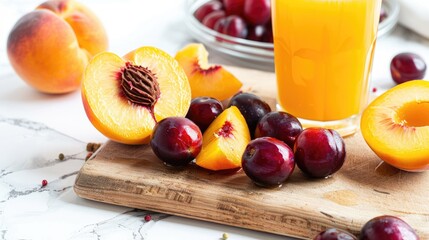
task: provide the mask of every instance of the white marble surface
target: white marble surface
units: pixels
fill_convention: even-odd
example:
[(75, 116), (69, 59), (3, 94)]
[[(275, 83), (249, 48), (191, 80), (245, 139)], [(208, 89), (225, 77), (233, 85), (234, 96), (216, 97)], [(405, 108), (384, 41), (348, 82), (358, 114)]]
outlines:
[[(87, 119), (82, 106), (79, 92), (58, 96), (40, 94), (29, 87), (16, 75), (8, 62), (5, 47), (8, 33), (18, 18), (38, 5), (42, 1), (18, 0), (0, 0), (0, 168), (0, 239), (183, 239), (218, 240), (224, 232), (229, 233), (231, 240), (248, 239), (285, 239), (284, 237), (199, 221), (89, 201), (76, 196), (72, 188), (77, 173), (84, 162), (86, 154), (85, 146), (87, 142), (105, 142), (106, 138), (95, 129)], [(109, 35), (110, 43), (110, 50), (121, 55), (142, 45), (151, 45), (159, 47), (172, 54), (192, 40), (183, 22), (185, 5), (185, 0), (159, 0), (155, 1), (143, 0), (109, 1), (97, 0), (82, 1), (101, 18)], [(389, 64), (392, 57), (399, 52), (409, 51), (418, 53), (429, 63), (429, 41), (400, 26), (390, 35), (378, 40), (374, 62), (372, 85), (381, 91), (394, 86), (389, 73)], [(211, 61), (234, 65), (234, 62), (212, 52)], [(144, 218), (145, 214), (151, 214), (153, 221), (145, 222)], [(58, 153), (64, 153), (67, 158), (62, 161), (58, 159)], [(41, 187), (41, 182), (44, 178), (50, 183), (45, 187)]]

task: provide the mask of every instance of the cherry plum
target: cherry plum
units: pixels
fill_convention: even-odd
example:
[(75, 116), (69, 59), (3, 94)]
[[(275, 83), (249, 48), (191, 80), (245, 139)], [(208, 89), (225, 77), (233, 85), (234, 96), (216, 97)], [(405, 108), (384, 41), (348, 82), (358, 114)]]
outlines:
[(295, 161), (300, 170), (311, 177), (318, 178), (323, 178), (333, 174), (341, 168), (345, 160), (346, 152), (344, 140), (342, 138), (336, 130), (320, 128), (305, 128), (298, 136), (295, 141), (294, 147)]
[(260, 119), (256, 127), (255, 132), (255, 138), (267, 136), (276, 138), (285, 142), (289, 147), (293, 148), (296, 137), (303, 131), (302, 125), (296, 117), (288, 113), (280, 111), (276, 111), (268, 113)]
[(229, 106), (236, 106), (240, 111), (246, 120), (250, 133), (253, 138), (255, 132), (256, 126), (260, 119), (265, 115), (271, 111), (270, 106), (258, 96), (254, 94), (246, 92), (240, 92), (233, 96), (229, 102)]
[(223, 107), (222, 103), (218, 100), (214, 98), (208, 97), (199, 97), (192, 99), (186, 118), (191, 120), (199, 127), (202, 132), (204, 132), (217, 116), (223, 111)]
[(419, 238), (416, 233), (406, 222), (399, 218), (393, 216), (383, 215), (374, 218), (370, 220), (363, 226), (361, 230), (359, 239), (362, 240), (418, 240)]
[(242, 168), (246, 175), (258, 185), (266, 187), (278, 186), (285, 182), (294, 170), (295, 164), (293, 153), (291, 149), (283, 142), (274, 138), (268, 137), (262, 137), (251, 141), (247, 146), (242, 157)]
[(157, 123), (154, 129), (150, 142), (150, 146), (157, 157), (165, 163), (172, 166), (182, 166), (186, 165), (196, 157), (201, 150), (202, 146), (202, 134), (198, 126), (188, 119), (183, 117), (168, 117)]
[(394, 81), (398, 84), (408, 81), (412, 80), (416, 80), (423, 79), (425, 75), (426, 71), (426, 64), (422, 57), (416, 54), (412, 53), (400, 53), (393, 58), (391, 62), (390, 68), (392, 77)]

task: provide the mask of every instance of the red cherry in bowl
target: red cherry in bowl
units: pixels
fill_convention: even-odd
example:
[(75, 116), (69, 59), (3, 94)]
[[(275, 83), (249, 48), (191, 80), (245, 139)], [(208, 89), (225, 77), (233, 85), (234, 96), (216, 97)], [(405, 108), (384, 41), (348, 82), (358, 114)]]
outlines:
[[(215, 24), (213, 29), (218, 32), (221, 33), (222, 33), (225, 26), (226, 21), (226, 17), (222, 17), (224, 18), (220, 18)], [(220, 38), (217, 40), (221, 40)]]
[(387, 12), (384, 6), (382, 6), (380, 10), (380, 14), (379, 21), (380, 23), (386, 19), (388, 17)]
[(214, 0), (212, 0), (207, 2), (202, 5), (194, 12), (194, 15), (201, 23), (205, 17), (210, 13), (217, 10), (221, 10), (223, 7), (222, 3), (220, 1)]
[(247, 0), (223, 0), (223, 4), (225, 8), (227, 15), (235, 15), (242, 16), (243, 14), (244, 6), (244, 2)]
[(412, 53), (400, 53), (393, 58), (390, 65), (391, 74), (394, 81), (398, 84), (408, 81), (412, 80), (416, 80), (423, 79), (425, 75), (426, 71), (426, 64), (422, 57), (416, 54)]
[(339, 133), (332, 129), (316, 128), (307, 128), (302, 131), (295, 140), (294, 148), (295, 160), (297, 165), (301, 171), (311, 177), (320, 178), (328, 177), (338, 171), (342, 166), (345, 160), (346, 153), (345, 144)]
[(203, 19), (202, 24), (211, 29), (214, 29), (215, 25), (219, 20), (220, 19), (225, 17), (226, 16), (225, 11), (221, 10), (217, 10), (210, 13)]
[(246, 38), (247, 34), (247, 26), (245, 21), (240, 17), (236, 15), (232, 15), (225, 18), (224, 26), (223, 27), (221, 33), (234, 37), (241, 38)]
[(374, 218), (368, 221), (362, 228), (360, 234), (360, 240), (419, 240), (419, 238), (414, 230), (406, 222), (399, 218), (393, 216), (383, 215)]
[(263, 137), (252, 140), (247, 146), (242, 156), (242, 168), (246, 175), (258, 185), (265, 187), (269, 187), (278, 186), (285, 182), (294, 170), (295, 164), (293, 153), (291, 149), (283, 142), (274, 138), (268, 137)]
[(246, 0), (244, 4), (244, 17), (249, 24), (252, 25), (262, 25), (267, 23), (271, 18), (271, 1), (269, 0)]
[(261, 42), (273, 43), (273, 38), (272, 23), (270, 20), (266, 25), (265, 23), (265, 28), (266, 30), (263, 35), (261, 40), (263, 41)]
[(257, 25), (255, 26), (249, 26), (248, 29), (248, 33), (247, 38), (248, 40), (257, 41), (262, 41), (262, 37), (263, 37), (266, 31), (266, 30), (264, 25)]
[(201, 150), (202, 146), (202, 134), (198, 126), (188, 119), (183, 117), (170, 117), (162, 120), (156, 124), (150, 141), (150, 145), (153, 151), (158, 158), (168, 165), (175, 166), (182, 166), (186, 165), (196, 157)]

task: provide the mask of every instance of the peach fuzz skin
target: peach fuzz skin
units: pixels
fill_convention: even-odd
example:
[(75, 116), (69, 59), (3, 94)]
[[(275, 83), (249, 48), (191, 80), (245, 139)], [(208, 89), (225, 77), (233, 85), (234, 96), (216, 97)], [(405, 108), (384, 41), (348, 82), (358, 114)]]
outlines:
[(10, 62), (18, 75), (31, 86), (41, 92), (47, 93), (58, 94), (70, 92), (79, 89), (83, 72), (90, 59), (94, 54), (106, 50), (108, 46), (107, 36), (101, 23), (87, 8), (73, 1), (49, 1), (42, 4), (34, 10), (20, 18), (11, 31), (8, 38), (7, 45), (7, 51)]

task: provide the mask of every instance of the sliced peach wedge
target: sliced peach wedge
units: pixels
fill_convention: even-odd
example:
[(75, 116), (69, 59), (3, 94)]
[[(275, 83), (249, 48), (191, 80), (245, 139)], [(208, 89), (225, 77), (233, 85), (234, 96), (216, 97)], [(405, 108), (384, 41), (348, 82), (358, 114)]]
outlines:
[(197, 165), (206, 169), (217, 171), (218, 170), (224, 170), (240, 168), (241, 166), (241, 158), (247, 145), (250, 140), (250, 134), (245, 119), (237, 107), (232, 106), (223, 111), (210, 125), (203, 135), (203, 144), (201, 152), (197, 155), (196, 160)]
[(85, 111), (92, 124), (103, 134), (112, 140), (127, 144), (141, 144), (148, 143), (155, 124), (166, 117), (185, 116), (189, 108), (191, 97), (190, 86), (183, 68), (169, 55), (161, 50), (154, 47), (141, 47), (127, 54), (122, 58), (113, 53), (106, 52), (96, 55), (90, 62), (84, 74), (82, 86), (82, 98)]
[(221, 65), (209, 65), (208, 60), (208, 53), (203, 44), (192, 43), (177, 52), (175, 58), (184, 69), (191, 85), (192, 97), (193, 98), (204, 96), (212, 97), (221, 101), (227, 99), (237, 93), (242, 86), (242, 82), (240, 81), (232, 74)]
[(408, 171), (418, 171), (429, 170), (429, 82), (424, 80), (414, 80), (396, 86), (390, 89), (378, 97), (364, 110), (361, 120), (361, 129), (363, 137), (373, 151), (384, 161), (397, 168)]

